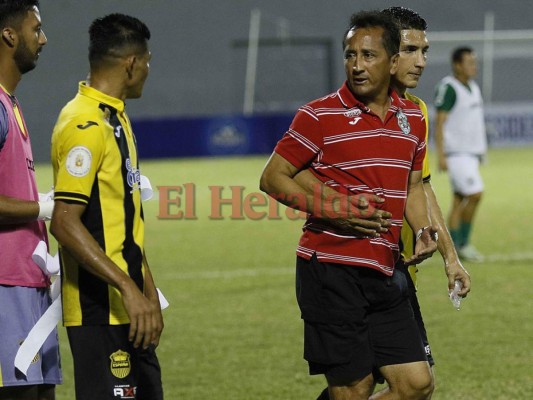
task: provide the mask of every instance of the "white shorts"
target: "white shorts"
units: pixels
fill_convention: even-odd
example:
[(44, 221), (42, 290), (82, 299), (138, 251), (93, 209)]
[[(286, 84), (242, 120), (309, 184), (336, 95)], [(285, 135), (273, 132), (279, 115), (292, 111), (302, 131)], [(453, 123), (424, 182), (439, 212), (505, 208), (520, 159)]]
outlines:
[(483, 191), (484, 186), (479, 169), (480, 159), (478, 155), (464, 154), (453, 154), (446, 157), (448, 171), (452, 188), (454, 192), (463, 196), (469, 196)]
[(51, 301), (47, 288), (35, 288), (0, 285), (0, 386), (18, 386), (48, 384), (60, 384), (62, 380), (59, 355), (59, 348), (58, 337), (56, 328), (48, 337), (30, 365), (26, 376), (15, 369), (14, 360), (20, 344), (26, 337), (37, 321), (50, 305)]

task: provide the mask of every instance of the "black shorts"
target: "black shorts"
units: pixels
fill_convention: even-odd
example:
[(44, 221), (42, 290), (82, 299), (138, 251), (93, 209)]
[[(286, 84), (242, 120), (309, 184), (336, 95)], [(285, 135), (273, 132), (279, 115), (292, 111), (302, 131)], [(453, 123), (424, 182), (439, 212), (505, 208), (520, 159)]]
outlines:
[(145, 350), (139, 348), (135, 349), (128, 339), (129, 325), (114, 325), (110, 326), (85, 326), (67, 327), (67, 331), (74, 362), (76, 400), (109, 400), (113, 399), (162, 400), (163, 396), (160, 367), (154, 348), (150, 347)]
[(417, 323), (423, 346), (430, 366), (435, 365), (428, 339), (427, 334), (423, 320), (416, 292), (416, 288), (406, 266), (405, 267), (401, 261), (396, 266), (397, 271), (405, 275), (408, 286), (409, 301), (413, 310), (415, 320)]
[(371, 373), (375, 367), (427, 360), (408, 299), (407, 284), (404, 274), (394, 274), (392, 278), (370, 268), (330, 263), (320, 263), (314, 255), (311, 260), (297, 258), (296, 286), (298, 302), (304, 322), (304, 358), (308, 361), (310, 374), (324, 374), (330, 383), (336, 385), (346, 384), (362, 378)]

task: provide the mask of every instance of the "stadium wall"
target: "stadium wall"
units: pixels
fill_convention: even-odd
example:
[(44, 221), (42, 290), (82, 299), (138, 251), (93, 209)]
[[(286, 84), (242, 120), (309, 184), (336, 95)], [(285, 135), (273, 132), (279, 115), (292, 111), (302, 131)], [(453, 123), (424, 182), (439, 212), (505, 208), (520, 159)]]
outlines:
[[(293, 114), (279, 114), (257, 115), (247, 117), (240, 115), (226, 115), (211, 117), (142, 119), (132, 120), (137, 139), (140, 158), (161, 158), (266, 154), (271, 153), (275, 145), (290, 125)], [(509, 105), (487, 105), (485, 112), (488, 139), (490, 147), (499, 147), (533, 145), (533, 104)]]
[[(93, 19), (114, 12), (121, 12), (136, 16), (146, 22), (152, 33), (150, 47), (152, 52), (151, 71), (141, 99), (127, 102), (127, 109), (131, 118), (140, 121), (172, 120), (234, 117), (243, 110), (246, 51), (242, 48), (233, 48), (232, 44), (249, 38), (251, 11), (261, 10), (260, 38), (324, 38), (333, 42), (332, 81), (334, 87), (339, 87), (344, 78), (340, 40), (351, 13), (364, 8), (382, 8), (394, 5), (388, 0), (375, 0), (369, 5), (348, 0), (322, 1), (251, 0), (247, 1), (221, 0), (127, 0), (94, 0), (81, 2), (74, 0), (41, 1), (41, 15), (48, 42), (41, 54), (37, 68), (24, 76), (16, 94), (21, 103), (31, 135), (35, 161), (48, 161), (50, 157), (50, 136), (60, 109), (75, 95), (78, 82), (86, 78), (88, 71), (87, 53), (88, 41), (87, 29)], [(328, 57), (324, 48), (302, 47), (296, 52), (283, 46), (283, 57), (266, 48), (259, 51), (258, 58), (257, 105), (255, 112), (294, 113), (299, 105), (325, 94), (331, 83), (320, 74), (329, 64), (315, 61), (320, 57)], [(402, 0), (401, 5), (415, 9), (429, 21), (428, 34), (447, 31), (483, 31), (486, 11), (494, 11), (495, 31), (531, 29), (531, 2), (520, 0), (492, 1), (478, 0), (442, 2), (423, 0)], [(531, 71), (533, 67), (533, 53), (531, 45), (521, 40), (518, 50), (509, 43), (495, 49), (493, 102), (531, 102)], [(449, 73), (449, 52), (446, 46), (435, 42), (431, 47), (428, 67), (416, 93), (430, 102), (435, 84), (444, 74)], [(285, 93), (290, 96), (290, 102), (279, 97)], [(189, 130), (178, 134), (192, 136)]]

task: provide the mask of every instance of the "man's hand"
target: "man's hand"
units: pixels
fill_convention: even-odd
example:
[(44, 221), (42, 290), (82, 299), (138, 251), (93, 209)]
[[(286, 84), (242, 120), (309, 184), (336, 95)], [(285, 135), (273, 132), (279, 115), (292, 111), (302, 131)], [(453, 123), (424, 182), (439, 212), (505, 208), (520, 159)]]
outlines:
[[(414, 265), (420, 263), (426, 259), (430, 258), (437, 249), (437, 242), (438, 238), (437, 233), (437, 228), (432, 226), (428, 226), (423, 229), (421, 233), (417, 237), (414, 254), (409, 259), (405, 260), (405, 265)], [(453, 289), (453, 282), (452, 287)]]
[(385, 200), (377, 195), (360, 194), (358, 195), (342, 195), (337, 193), (335, 196), (330, 196), (325, 198), (322, 203), (322, 209), (318, 216), (326, 221), (333, 226), (342, 231), (362, 237), (377, 237), (382, 233), (387, 232), (391, 225), (390, 220), (392, 213), (379, 209)]
[(163, 321), (159, 301), (150, 300), (142, 294), (132, 280), (127, 289), (121, 291), (123, 303), (130, 320), (129, 340), (133, 342), (133, 346), (137, 348), (141, 345), (145, 350), (151, 344), (157, 347), (163, 327)]
[(445, 271), (448, 278), (448, 289), (450, 293), (454, 288), (454, 284), (456, 280), (460, 281), (462, 284), (462, 289), (458, 293), (459, 296), (464, 297), (470, 292), (471, 288), (471, 281), (470, 277), (468, 273), (463, 266), (457, 257), (453, 262), (447, 263), (445, 267)]

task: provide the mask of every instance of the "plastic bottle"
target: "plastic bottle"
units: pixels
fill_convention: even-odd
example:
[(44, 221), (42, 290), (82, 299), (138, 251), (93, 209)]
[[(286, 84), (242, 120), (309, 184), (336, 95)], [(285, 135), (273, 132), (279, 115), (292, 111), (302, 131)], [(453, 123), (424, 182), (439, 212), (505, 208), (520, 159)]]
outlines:
[(461, 300), (462, 302), (463, 297), (459, 296), (458, 293), (462, 288), (462, 282), (458, 280), (455, 280), (454, 288), (453, 290), (449, 292), (449, 297), (452, 304), (457, 310), (460, 310)]

